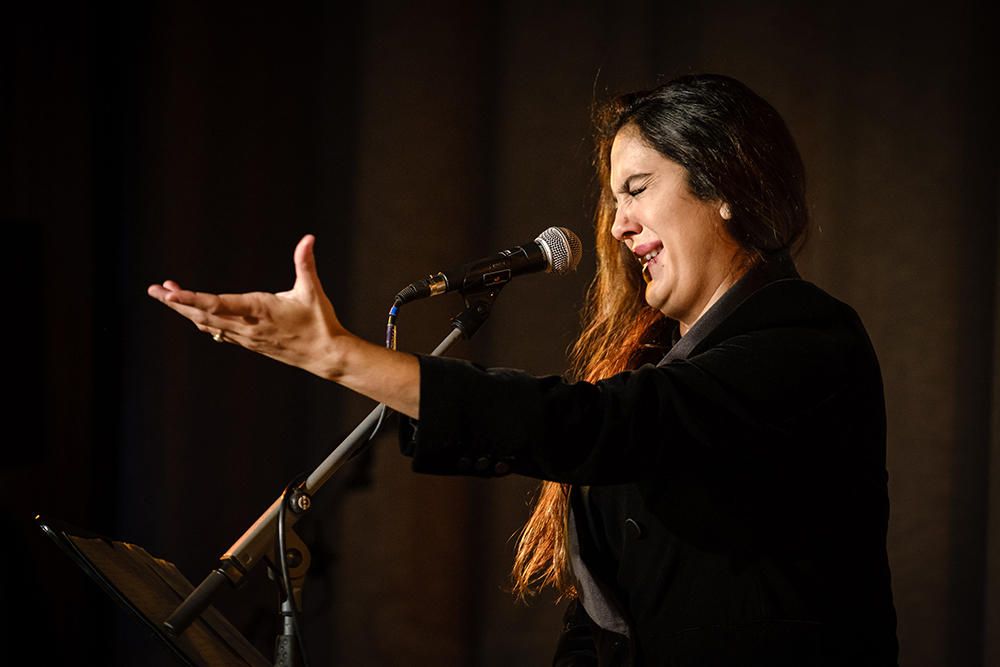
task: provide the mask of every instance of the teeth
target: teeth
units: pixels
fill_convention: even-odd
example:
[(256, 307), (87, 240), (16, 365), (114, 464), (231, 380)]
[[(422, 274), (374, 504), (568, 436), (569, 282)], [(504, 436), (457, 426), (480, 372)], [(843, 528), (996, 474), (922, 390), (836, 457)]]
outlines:
[(652, 277), (649, 271), (649, 263), (659, 254), (660, 250), (658, 249), (650, 252), (641, 258), (639, 258), (641, 266), (642, 277), (647, 284), (652, 281)]
[(650, 261), (658, 255), (660, 251), (659, 249), (650, 252), (641, 258), (637, 257), (638, 261), (644, 266)]

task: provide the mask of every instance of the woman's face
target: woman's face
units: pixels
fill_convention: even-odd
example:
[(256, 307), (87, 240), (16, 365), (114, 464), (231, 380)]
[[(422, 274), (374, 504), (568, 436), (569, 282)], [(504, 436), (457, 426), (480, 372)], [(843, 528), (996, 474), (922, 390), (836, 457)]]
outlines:
[(721, 201), (702, 201), (689, 192), (686, 169), (647, 145), (634, 126), (625, 126), (617, 135), (612, 146), (610, 158), (610, 184), (617, 206), (611, 232), (615, 239), (625, 244), (644, 268), (646, 302), (669, 317), (680, 322), (682, 334), (739, 278), (740, 248), (726, 231), (722, 214), (727, 211)]

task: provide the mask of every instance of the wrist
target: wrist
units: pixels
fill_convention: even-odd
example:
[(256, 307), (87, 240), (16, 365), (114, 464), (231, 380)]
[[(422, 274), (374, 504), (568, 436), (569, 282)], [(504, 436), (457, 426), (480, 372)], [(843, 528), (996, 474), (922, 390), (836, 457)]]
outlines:
[(345, 332), (330, 337), (326, 344), (322, 358), (312, 371), (317, 375), (374, 400), (385, 404), (398, 412), (414, 418), (419, 418), (419, 400), (420, 390), (419, 361), (415, 356), (387, 349)]
[(349, 374), (352, 364), (352, 360), (356, 358), (359, 343), (363, 344), (365, 342), (348, 333), (344, 332), (331, 335), (324, 347), (324, 352), (321, 356), (321, 362), (315, 374), (330, 381), (337, 382)]

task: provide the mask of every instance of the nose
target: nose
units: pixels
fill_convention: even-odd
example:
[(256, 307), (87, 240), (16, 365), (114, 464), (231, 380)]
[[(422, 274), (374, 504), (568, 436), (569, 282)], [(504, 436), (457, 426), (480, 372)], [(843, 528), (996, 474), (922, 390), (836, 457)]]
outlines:
[(624, 206), (620, 206), (616, 209), (613, 222), (611, 228), (611, 235), (618, 241), (623, 243), (628, 239), (642, 232), (642, 228), (627, 212)]

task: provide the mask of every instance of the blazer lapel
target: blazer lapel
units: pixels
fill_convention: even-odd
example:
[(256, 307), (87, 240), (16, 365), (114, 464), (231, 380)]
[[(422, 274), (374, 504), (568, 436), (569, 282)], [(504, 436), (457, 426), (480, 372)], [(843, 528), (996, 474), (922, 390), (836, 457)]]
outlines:
[(768, 257), (748, 272), (727, 291), (671, 348), (657, 366), (663, 366), (675, 360), (687, 359), (706, 338), (713, 331), (734, 311), (758, 290), (768, 284), (781, 280), (801, 279), (788, 253), (781, 252)]
[[(601, 628), (630, 637), (630, 628), (615, 598), (602, 582), (595, 579), (581, 557), (580, 535), (577, 530), (576, 516), (573, 507), (575, 496), (581, 502), (586, 502), (586, 487), (573, 489), (567, 526), (568, 554), (576, 585), (578, 599), (591, 619)], [(581, 496), (576, 493), (581, 490), (585, 492)]]
[[(755, 292), (767, 284), (781, 280), (800, 279), (793, 262), (787, 252), (779, 252), (765, 258), (765, 260), (749, 271), (712, 306), (671, 348), (657, 366), (664, 366), (672, 361), (687, 359), (724, 320)], [(582, 558), (577, 516), (589, 517), (589, 487), (581, 486), (572, 490), (567, 529), (569, 559), (575, 580), (578, 597), (589, 617), (601, 628), (630, 637), (629, 624), (611, 590), (592, 575)], [(579, 502), (579, 513), (573, 509)], [(589, 525), (583, 528), (591, 529)]]

